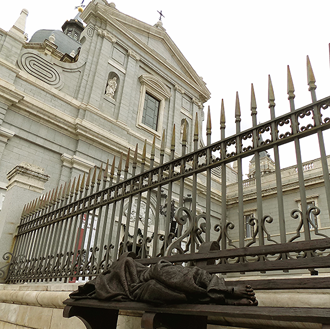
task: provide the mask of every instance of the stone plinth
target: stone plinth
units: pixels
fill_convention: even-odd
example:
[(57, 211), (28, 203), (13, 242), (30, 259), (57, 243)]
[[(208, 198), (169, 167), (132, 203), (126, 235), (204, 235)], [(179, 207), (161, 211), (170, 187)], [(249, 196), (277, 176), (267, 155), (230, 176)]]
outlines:
[(7, 264), (1, 257), (7, 252), (11, 252), (13, 246), (13, 242), (17, 226), (20, 221), (21, 214), (25, 204), (38, 197), (44, 191), (44, 184), (48, 181), (49, 177), (48, 175), (44, 174), (44, 169), (27, 163), (22, 163), (13, 169), (6, 175), (9, 182), (7, 186), (7, 190), (0, 215), (0, 269)]

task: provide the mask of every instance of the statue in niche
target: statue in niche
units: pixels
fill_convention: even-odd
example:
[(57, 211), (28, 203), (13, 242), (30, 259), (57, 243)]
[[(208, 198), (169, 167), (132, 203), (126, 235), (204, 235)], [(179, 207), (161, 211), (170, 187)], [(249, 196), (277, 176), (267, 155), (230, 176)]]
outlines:
[(117, 87), (117, 81), (116, 83), (117, 77), (112, 77), (114, 78), (109, 78), (108, 81), (106, 88), (106, 95), (112, 98), (113, 99), (114, 99), (114, 95)]
[(184, 127), (186, 123), (185, 121), (182, 121), (181, 125), (180, 134), (180, 140), (182, 143), (183, 137)]

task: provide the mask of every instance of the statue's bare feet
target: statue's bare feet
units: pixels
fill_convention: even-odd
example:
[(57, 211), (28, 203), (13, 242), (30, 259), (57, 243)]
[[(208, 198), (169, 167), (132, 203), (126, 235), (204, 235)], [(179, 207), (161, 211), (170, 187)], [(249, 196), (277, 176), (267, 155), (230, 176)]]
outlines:
[(228, 295), (226, 296), (226, 300), (227, 304), (231, 305), (252, 306), (256, 306), (258, 305), (258, 301), (256, 299), (255, 294), (251, 286), (250, 285), (242, 286), (228, 286)]
[(230, 295), (230, 298), (238, 299), (241, 298), (248, 298), (248, 299), (254, 296), (255, 296), (255, 294), (251, 286), (249, 285), (244, 286), (242, 285), (243, 286), (238, 286), (232, 287), (234, 286), (228, 286), (228, 291)]

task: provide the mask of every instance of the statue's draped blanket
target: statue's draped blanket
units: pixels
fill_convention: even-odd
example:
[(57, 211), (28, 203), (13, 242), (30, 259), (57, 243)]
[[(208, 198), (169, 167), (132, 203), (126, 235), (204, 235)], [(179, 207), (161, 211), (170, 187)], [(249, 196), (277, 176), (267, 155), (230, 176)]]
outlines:
[(163, 260), (154, 265), (147, 267), (137, 262), (133, 258), (127, 257), (114, 262), (109, 269), (95, 279), (88, 282), (83, 286), (79, 286), (78, 291), (71, 293), (70, 297), (74, 299), (89, 298), (104, 300), (125, 301), (132, 300), (144, 302), (159, 303), (210, 303), (225, 304), (225, 294), (227, 291), (224, 280), (197, 267), (186, 267), (179, 265), (175, 265)]

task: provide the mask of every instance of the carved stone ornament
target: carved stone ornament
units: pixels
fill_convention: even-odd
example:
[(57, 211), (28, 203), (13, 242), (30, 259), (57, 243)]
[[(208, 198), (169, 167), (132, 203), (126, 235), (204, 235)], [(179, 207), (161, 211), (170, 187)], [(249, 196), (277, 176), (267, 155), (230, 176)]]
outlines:
[(185, 90), (181, 87), (179, 85), (175, 85), (175, 90), (182, 94), (186, 93), (185, 92)]
[(129, 49), (128, 51), (128, 55), (134, 59), (134, 60), (138, 61), (142, 58), (137, 54), (136, 54), (133, 50)]
[(199, 99), (195, 98), (192, 99), (194, 104), (197, 105), (199, 109), (203, 109), (203, 105), (201, 101)]
[(108, 40), (112, 43), (116, 43), (117, 41), (117, 39), (107, 31), (99, 28), (97, 29), (97, 33), (99, 36)]
[(90, 37), (92, 37), (94, 33), (94, 30), (92, 26), (89, 26), (87, 29), (87, 35)]
[(56, 70), (54, 66), (42, 57), (34, 53), (28, 51), (24, 52), (18, 60), (18, 65), (20, 69), (25, 71), (36, 78), (42, 81), (55, 88), (60, 89), (63, 85), (63, 80), (60, 73)]

